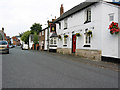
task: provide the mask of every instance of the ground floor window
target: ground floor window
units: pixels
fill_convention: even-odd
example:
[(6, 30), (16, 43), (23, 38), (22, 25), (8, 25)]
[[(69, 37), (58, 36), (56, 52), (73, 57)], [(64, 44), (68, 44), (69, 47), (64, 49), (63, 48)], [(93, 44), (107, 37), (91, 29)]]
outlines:
[(51, 37), (50, 44), (57, 44), (57, 39), (56, 38), (52, 38)]
[(67, 38), (64, 38), (64, 45), (67, 45)]
[(84, 47), (90, 47), (91, 41), (91, 39), (92, 31), (91, 31), (87, 29), (85, 29), (84, 38)]

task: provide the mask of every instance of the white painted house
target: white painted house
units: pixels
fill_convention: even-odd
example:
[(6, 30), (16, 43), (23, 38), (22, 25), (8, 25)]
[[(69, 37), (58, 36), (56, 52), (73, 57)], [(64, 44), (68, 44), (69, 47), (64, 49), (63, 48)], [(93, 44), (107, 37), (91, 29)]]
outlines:
[[(100, 2), (84, 2), (74, 7), (63, 14), (58, 18), (57, 19), (55, 22), (59, 27), (57, 34), (61, 36), (62, 38), (58, 40), (57, 48), (57, 52), (67, 54), (69, 54), (76, 53), (74, 54), (80, 56), (95, 60), (101, 60), (101, 58), (102, 56), (102, 59), (107, 58), (116, 59), (120, 59), (120, 33), (111, 35), (110, 33), (109, 26), (110, 25), (112, 21), (119, 23), (120, 26), (120, 21), (117, 19), (120, 18), (120, 15), (118, 15), (120, 12), (120, 5), (118, 4), (110, 3), (102, 1), (98, 1)], [(88, 35), (89, 30), (90, 31), (92, 31), (92, 35)], [(76, 36), (76, 33), (78, 33), (82, 36), (78, 37)], [(66, 39), (65, 36), (68, 36)]]
[(53, 23), (55, 19), (52, 19), (52, 21), (49, 21), (48, 24), (49, 27), (48, 28), (47, 34), (48, 40), (47, 39), (48, 43), (48, 50), (51, 52), (56, 52), (57, 48), (57, 37), (58, 37), (56, 28), (56, 24), (54, 23)]

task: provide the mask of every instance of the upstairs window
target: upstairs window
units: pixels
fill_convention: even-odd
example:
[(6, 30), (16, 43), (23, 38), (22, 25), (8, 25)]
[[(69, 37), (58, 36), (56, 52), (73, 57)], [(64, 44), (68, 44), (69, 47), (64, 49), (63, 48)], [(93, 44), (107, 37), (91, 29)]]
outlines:
[(112, 14), (109, 14), (109, 21), (114, 21), (114, 13), (110, 13)]
[(85, 13), (85, 20), (84, 24), (90, 22), (91, 22), (91, 9), (90, 8), (86, 10)]
[(67, 20), (66, 18), (64, 21), (64, 29), (67, 29), (68, 25)]
[(59, 21), (59, 29), (61, 29), (61, 23)]

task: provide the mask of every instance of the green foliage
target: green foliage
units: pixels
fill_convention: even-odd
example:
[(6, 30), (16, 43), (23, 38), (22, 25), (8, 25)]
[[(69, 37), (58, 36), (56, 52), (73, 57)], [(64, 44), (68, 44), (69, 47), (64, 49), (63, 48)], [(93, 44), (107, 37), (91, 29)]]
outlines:
[(64, 35), (64, 38), (68, 38), (68, 35)]
[(21, 39), (23, 41), (26, 43), (30, 42), (29, 41), (29, 35), (32, 33), (29, 31), (27, 31), (23, 33)]
[(42, 25), (38, 23), (34, 23), (30, 28), (31, 30), (31, 34), (34, 34), (36, 32), (38, 35), (39, 33), (42, 29)]
[(76, 36), (79, 37), (82, 35), (80, 33), (76, 33)]
[(92, 37), (93, 35), (92, 36), (92, 31), (90, 29), (87, 33), (87, 35)]
[(23, 33), (19, 33), (19, 36), (22, 37)]
[(34, 36), (34, 41), (33, 39), (34, 44), (38, 44), (38, 40), (39, 41), (37, 33), (35, 31)]

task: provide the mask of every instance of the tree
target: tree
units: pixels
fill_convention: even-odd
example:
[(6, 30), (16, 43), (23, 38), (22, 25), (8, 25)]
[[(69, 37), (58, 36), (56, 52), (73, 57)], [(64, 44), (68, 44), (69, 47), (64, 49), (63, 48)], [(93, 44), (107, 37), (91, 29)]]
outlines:
[(22, 37), (23, 33), (19, 33), (19, 36)]
[(30, 28), (31, 30), (31, 34), (34, 34), (35, 31), (38, 35), (39, 33), (42, 29), (42, 25), (38, 23), (34, 23)]
[(31, 33), (31, 31), (27, 31), (23, 33), (21, 38), (22, 42), (23, 40), (26, 44), (29, 43), (29, 36)]
[(35, 31), (34, 35), (34, 39), (33, 40), (34, 44), (38, 44), (38, 40), (39, 41), (37, 33)]

